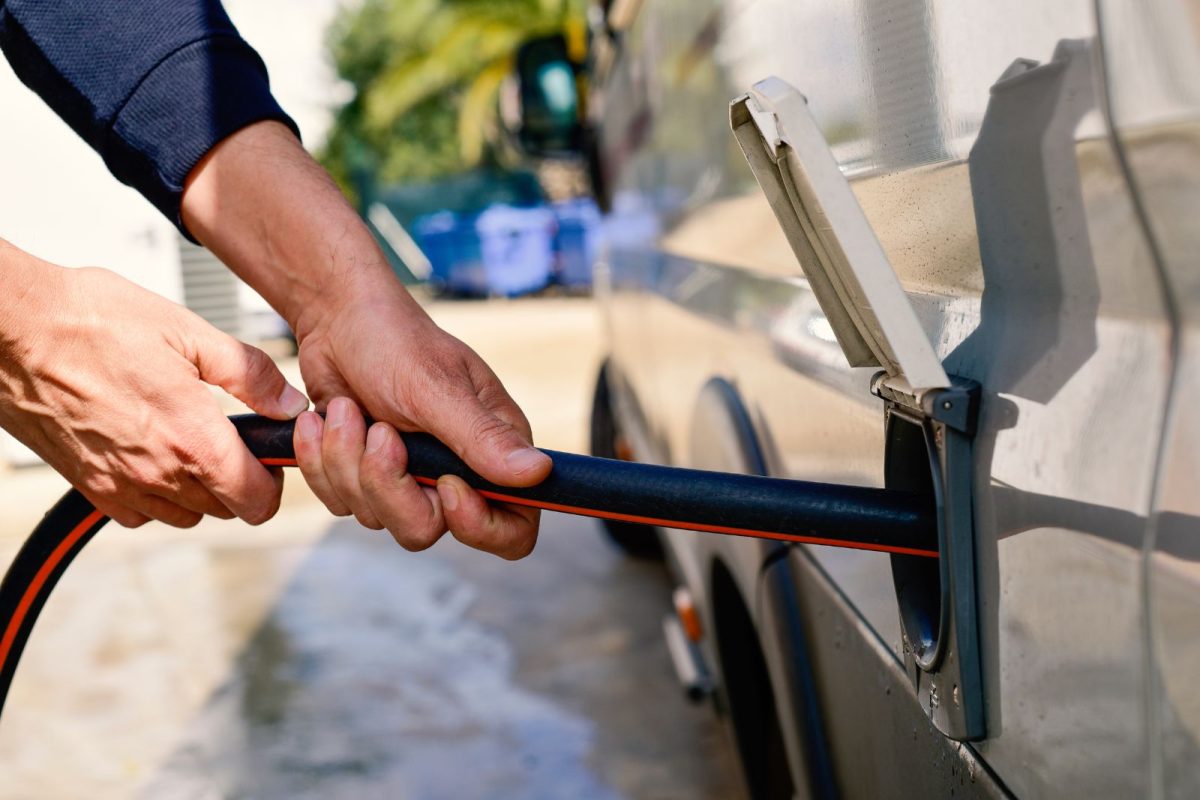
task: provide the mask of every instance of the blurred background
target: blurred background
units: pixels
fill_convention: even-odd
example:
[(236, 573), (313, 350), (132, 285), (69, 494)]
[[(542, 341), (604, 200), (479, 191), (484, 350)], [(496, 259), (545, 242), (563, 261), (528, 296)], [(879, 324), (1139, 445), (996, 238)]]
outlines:
[[(688, 705), (674, 679), (658, 622), (671, 603), (662, 563), (619, 555), (593, 522), (547, 514), (536, 554), (514, 565), (445, 541), (423, 554), (405, 553), (387, 537), (330, 517), (293, 474), (279, 516), (259, 529), (210, 519), (186, 532), (152, 524), (136, 531), (107, 528), (63, 579), (28, 646), (0, 727), (0, 797), (731, 797), (740, 791), (726, 740), (708, 710)], [(394, 269), (441, 325), (481, 352), (528, 414), (540, 446), (586, 452), (587, 416), (602, 342), (590, 295), (592, 265), (608, 231), (580, 158), (531, 158), (580, 149), (578, 69), (587, 56), (585, 1), (575, 0), (226, 0), (231, 17), (268, 65), (275, 94), (302, 129), (305, 144), (331, 172), (376, 234)], [(194, 310), (219, 328), (268, 350), (297, 383), (294, 343), (281, 318), (206, 251), (188, 244), (142, 197), (113, 180), (97, 157), (0, 63), (0, 235), (29, 252), (63, 265), (102, 265)], [(0, 436), (0, 565), (6, 563), (66, 483), (6, 434)]]

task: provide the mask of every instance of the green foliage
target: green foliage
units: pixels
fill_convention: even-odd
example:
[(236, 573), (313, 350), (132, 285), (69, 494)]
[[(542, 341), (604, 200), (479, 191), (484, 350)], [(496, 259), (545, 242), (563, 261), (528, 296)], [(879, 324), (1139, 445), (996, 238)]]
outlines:
[(330, 137), (320, 158), (344, 188), (355, 194), (357, 174), (368, 170), (384, 183), (426, 180), (462, 171), (478, 164), (486, 155), (485, 139), (495, 123), (496, 92), (509, 70), (513, 53), (525, 40), (580, 24), (584, 0), (366, 0), (343, 9), (328, 32), (329, 47), (338, 75), (354, 87), (354, 98), (337, 111)]

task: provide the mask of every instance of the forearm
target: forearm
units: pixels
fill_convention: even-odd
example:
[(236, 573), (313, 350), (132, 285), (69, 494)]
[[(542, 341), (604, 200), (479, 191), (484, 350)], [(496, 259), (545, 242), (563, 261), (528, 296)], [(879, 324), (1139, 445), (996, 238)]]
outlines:
[(182, 218), (189, 231), (275, 307), (302, 337), (318, 317), (332, 312), (332, 306), (383, 293), (395, 293), (418, 314), (419, 309), (403, 290), (374, 239), (327, 173), (313, 160), (286, 126), (273, 122), (261, 122), (243, 129), (218, 145), (190, 174), (183, 195)]

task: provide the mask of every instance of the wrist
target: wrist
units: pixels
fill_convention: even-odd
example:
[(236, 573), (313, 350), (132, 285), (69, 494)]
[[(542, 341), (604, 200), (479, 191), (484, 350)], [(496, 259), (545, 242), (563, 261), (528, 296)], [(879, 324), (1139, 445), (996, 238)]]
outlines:
[(60, 282), (64, 269), (26, 253), (8, 242), (0, 239), (0, 273), (3, 277), (3, 290), (0, 294), (0, 353), (10, 357), (26, 338), (22, 332), (31, 322), (42, 318), (50, 310), (42, 299), (48, 294), (53, 294)]
[(382, 306), (393, 313), (399, 308), (405, 310), (408, 316), (424, 316), (424, 312), (398, 279), (374, 240), (356, 246), (347, 235), (324, 253), (327, 262), (319, 271), (325, 276), (316, 292), (306, 292), (289, 304), (287, 311), (281, 310), (299, 341), (337, 319), (350, 315), (369, 315)]
[(324, 170), (308, 154), (288, 128), (272, 121), (247, 126), (219, 144), (191, 171), (184, 191), (180, 213), (189, 231), (259, 293), (287, 320), (299, 337), (333, 309), (359, 300), (373, 292), (402, 290), (373, 236)]

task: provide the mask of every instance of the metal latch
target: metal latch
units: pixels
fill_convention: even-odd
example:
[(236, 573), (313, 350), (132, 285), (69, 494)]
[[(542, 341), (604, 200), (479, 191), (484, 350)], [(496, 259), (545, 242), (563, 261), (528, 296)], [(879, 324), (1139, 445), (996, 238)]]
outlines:
[[(975, 381), (952, 377), (950, 388), (915, 390), (906, 380), (878, 373), (872, 382), (872, 392), (884, 401), (887, 448), (885, 455), (885, 486), (913, 490), (915, 481), (928, 480), (935, 497), (939, 554), (937, 563), (893, 555), (891, 562), (901, 619), (903, 659), (920, 704), (937, 728), (949, 737), (962, 741), (986, 738), (985, 697), (980, 646), (973, 504), (974, 473), (972, 452), (981, 388)], [(930, 475), (916, 475), (919, 459), (924, 461)]]

